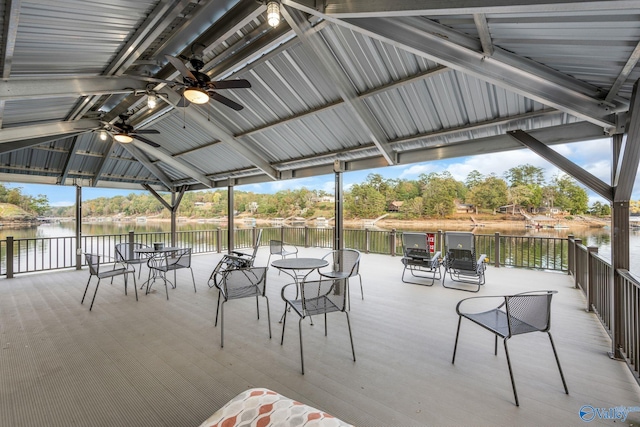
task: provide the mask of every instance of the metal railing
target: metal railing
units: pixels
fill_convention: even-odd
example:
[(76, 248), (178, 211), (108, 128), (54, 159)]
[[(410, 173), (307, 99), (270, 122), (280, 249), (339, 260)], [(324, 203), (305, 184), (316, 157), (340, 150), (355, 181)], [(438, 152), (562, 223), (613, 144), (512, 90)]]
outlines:
[[(583, 246), (581, 240), (569, 236), (569, 272), (573, 275), (575, 287), (581, 289), (586, 298), (588, 311), (593, 311), (598, 317), (613, 343), (615, 340), (613, 328), (618, 328), (617, 335), (622, 337), (621, 341), (612, 345), (612, 354), (615, 358), (618, 352), (626, 362), (635, 379), (640, 383), (640, 329), (638, 317), (640, 313), (640, 281), (626, 270), (622, 269), (614, 271), (610, 262), (599, 255), (596, 248)], [(619, 296), (616, 301), (614, 294), (614, 282), (619, 289)], [(614, 318), (618, 319), (618, 324), (614, 326)]]
[[(568, 239), (502, 235), (496, 233), (488, 235), (475, 235), (476, 252), (486, 254), (495, 266), (501, 266), (562, 271), (567, 271), (570, 257)], [(16, 239), (10, 237), (0, 242), (0, 253), (2, 257), (0, 264), (0, 274), (9, 277), (21, 273), (78, 267), (84, 264), (76, 266), (75, 247), (75, 237), (59, 237)], [(393, 256), (402, 254), (402, 233), (395, 230), (387, 231), (345, 229), (344, 234), (345, 247), (353, 248), (365, 253), (387, 254)], [(270, 240), (280, 240), (296, 246), (332, 248), (334, 240), (334, 228), (290, 227), (264, 227), (262, 231), (261, 246), (268, 246)], [(82, 251), (96, 253), (113, 258), (115, 244), (125, 242), (137, 242), (150, 246), (155, 242), (171, 243), (171, 232), (158, 232), (138, 233), (131, 232), (119, 234), (97, 235), (82, 235), (81, 240)], [(177, 231), (175, 244), (180, 247), (190, 247), (194, 253), (222, 252), (228, 250), (228, 234), (226, 229), (219, 228), (214, 230)], [(258, 228), (234, 229), (234, 249), (253, 248)], [(439, 230), (430, 232), (436, 236), (436, 250), (444, 252), (444, 233)]]

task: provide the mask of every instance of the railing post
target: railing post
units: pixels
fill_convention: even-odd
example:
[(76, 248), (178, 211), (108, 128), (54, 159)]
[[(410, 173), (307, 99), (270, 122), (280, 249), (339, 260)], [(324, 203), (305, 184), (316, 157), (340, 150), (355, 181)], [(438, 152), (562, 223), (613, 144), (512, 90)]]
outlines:
[[(128, 242), (127, 249), (127, 253), (126, 255), (127, 259), (133, 259), (134, 255), (133, 251), (135, 240), (135, 231), (131, 230), (128, 233), (128, 239), (127, 244)], [(115, 257), (115, 252), (114, 254), (114, 259)]]
[(304, 228), (304, 247), (307, 248), (309, 247), (309, 228), (306, 224)]
[(217, 253), (221, 253), (222, 249), (222, 245), (221, 241), (222, 237), (222, 232), (220, 227), (218, 227), (216, 231), (217, 236), (216, 237), (216, 241), (217, 239), (216, 245)]
[(284, 226), (281, 226), (280, 229), (280, 240), (284, 245)]
[(365, 228), (365, 253), (369, 254), (368, 253), (370, 252), (370, 230), (367, 228)]
[(441, 257), (442, 255), (443, 259), (446, 254), (444, 252), (443, 237), (444, 235), (442, 230), (438, 230), (437, 232), (436, 243), (437, 245), (436, 250), (442, 251), (441, 252)]
[(575, 258), (575, 250), (574, 235), (569, 235), (567, 236), (568, 240), (568, 273), (570, 274), (574, 274), (575, 268), (574, 262)]
[(396, 229), (392, 229), (389, 236), (390, 242), (390, 248), (391, 256), (395, 256), (396, 254), (396, 240), (397, 238), (396, 233)]
[(580, 262), (580, 257), (578, 256), (577, 249), (582, 243), (582, 239), (574, 239), (573, 251), (574, 253), (574, 287), (577, 288), (579, 287), (579, 282), (580, 282), (579, 278), (580, 274), (579, 273), (583, 267)]
[(13, 263), (14, 251), (14, 240), (13, 236), (7, 236), (6, 239), (6, 278), (14, 278), (14, 267)]
[(255, 224), (252, 228), (252, 246), (256, 246), (257, 242), (257, 238), (256, 227)]
[(496, 232), (494, 236), (495, 240), (494, 245), (494, 264), (495, 268), (500, 266), (500, 233)]
[(596, 270), (595, 265), (596, 261), (592, 254), (597, 254), (599, 249), (595, 246), (590, 246), (586, 249), (588, 250), (587, 257), (587, 277), (588, 283), (586, 287), (585, 286), (587, 301), (587, 311), (592, 311), (592, 307), (594, 303), (595, 286), (597, 279), (596, 274)]

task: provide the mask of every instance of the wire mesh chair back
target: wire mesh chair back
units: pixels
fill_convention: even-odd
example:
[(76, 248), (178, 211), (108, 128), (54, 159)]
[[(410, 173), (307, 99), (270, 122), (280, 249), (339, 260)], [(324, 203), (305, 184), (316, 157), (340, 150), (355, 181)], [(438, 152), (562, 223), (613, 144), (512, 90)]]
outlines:
[(344, 249), (340, 250), (334, 250), (324, 256), (323, 259), (327, 259), (334, 272), (344, 273), (344, 277), (351, 277), (358, 274), (360, 255), (359, 251), (352, 249)]
[(301, 310), (302, 317), (339, 311), (345, 311), (347, 306), (346, 301), (347, 296), (346, 291), (346, 281), (338, 279), (326, 279), (320, 280), (306, 281), (301, 283), (301, 298), (299, 302), (299, 306)]
[(191, 268), (191, 256), (192, 252), (191, 248), (179, 249), (175, 254), (175, 258), (172, 259), (175, 268)]
[(122, 262), (133, 263), (144, 263), (148, 260), (146, 256), (134, 251), (144, 248), (149, 248), (148, 246), (140, 243), (119, 243), (115, 245), (115, 257), (116, 261)]
[(536, 292), (505, 296), (506, 303), (505, 305), (507, 313), (510, 336), (536, 331), (547, 332), (550, 327), (550, 314), (551, 300), (553, 293), (546, 291), (543, 293)]
[(275, 255), (280, 255), (282, 254), (284, 250), (284, 246), (282, 241), (278, 240), (270, 240), (270, 254)]
[(267, 267), (250, 267), (240, 269), (228, 270), (224, 273), (219, 288), (225, 300), (237, 299), (256, 296), (265, 296), (266, 284), (266, 277)]
[(98, 276), (99, 272), (100, 264), (100, 255), (86, 253), (85, 255), (85, 259), (89, 268), (91, 276), (92, 275)]

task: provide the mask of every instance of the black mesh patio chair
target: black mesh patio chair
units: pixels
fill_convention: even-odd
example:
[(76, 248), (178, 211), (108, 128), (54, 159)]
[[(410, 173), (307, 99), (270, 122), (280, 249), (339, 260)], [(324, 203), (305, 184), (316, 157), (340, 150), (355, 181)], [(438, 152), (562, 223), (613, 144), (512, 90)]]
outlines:
[[(404, 266), (402, 276), (402, 282), (421, 285), (432, 286), (436, 279), (441, 280), (441, 252), (438, 251), (432, 254), (429, 249), (426, 233), (409, 233), (405, 232), (402, 234), (403, 256), (401, 260)], [(411, 274), (411, 276), (420, 279), (431, 279), (431, 283), (429, 283), (406, 280), (404, 275), (408, 270)]]
[[(473, 292), (478, 292), (481, 286), (485, 284), (486, 258), (486, 254), (481, 254), (478, 258), (476, 254), (474, 233), (466, 232), (445, 232), (445, 248), (446, 254), (444, 258), (443, 263), (445, 270), (442, 285), (447, 288)], [(449, 286), (445, 285), (447, 272), (452, 281), (466, 284), (477, 285), (475, 289), (466, 287), (454, 286)]]
[(101, 279), (106, 278), (112, 278), (116, 276), (124, 276), (125, 294), (127, 296), (127, 278), (128, 274), (132, 274), (134, 281), (134, 288), (136, 297), (136, 301), (138, 300), (137, 289), (135, 278), (135, 269), (126, 264), (118, 263), (111, 269), (104, 269), (101, 260), (106, 259), (100, 255), (85, 253), (85, 259), (89, 268), (90, 275), (81, 302), (83, 304), (92, 277), (97, 277), (98, 279), (90, 307), (90, 312), (92, 309)]
[[(455, 308), (459, 318), (452, 360), (452, 365), (455, 361), (461, 322), (465, 318), (495, 334), (494, 352), (497, 356), (497, 347), (498, 337), (503, 338), (506, 357), (516, 405), (519, 406), (519, 402), (507, 345), (507, 340), (514, 336), (534, 332), (547, 332), (566, 394), (568, 394), (568, 390), (554, 343), (550, 331), (551, 296), (558, 291), (532, 291), (512, 295), (471, 297), (460, 301)], [(478, 311), (479, 303), (483, 303), (482, 307), (486, 301), (494, 302), (494, 308), (487, 310), (483, 308)]]
[(346, 316), (352, 351), (353, 359), (355, 363), (356, 359), (350, 323), (349, 315), (347, 310), (346, 297), (347, 293), (346, 280), (322, 279), (324, 280), (303, 281), (299, 284), (300, 288), (300, 294), (295, 289), (287, 293), (291, 294), (295, 293), (297, 299), (291, 299), (284, 295), (289, 287), (297, 287), (297, 283), (291, 283), (284, 286), (281, 291), (282, 298), (285, 302), (286, 306), (282, 323), (282, 332), (281, 345), (283, 344), (287, 313), (290, 309), (299, 316), (299, 334), (300, 344), (301, 366), (302, 374), (304, 374), (304, 364), (302, 330), (302, 321), (308, 316), (315, 316), (324, 314), (325, 330), (325, 336), (327, 336), (327, 314), (334, 312), (344, 312)]
[(349, 292), (349, 279), (356, 276), (359, 278), (361, 291), (361, 297), (363, 300), (363, 291), (362, 280), (359, 269), (361, 253), (354, 249), (342, 249), (340, 250), (334, 250), (321, 257), (329, 262), (329, 270), (320, 270), (319, 273), (322, 278), (335, 279), (343, 279), (346, 281), (347, 291), (347, 295), (350, 299)]
[[(160, 277), (164, 281), (167, 299), (169, 300), (167, 283), (172, 283), (165, 278), (168, 271), (173, 271), (174, 275), (174, 280), (171, 287), (175, 288), (177, 283), (177, 270), (184, 269), (189, 269), (191, 273), (194, 288), (194, 292), (197, 292), (194, 275), (191, 266), (191, 247), (163, 253), (163, 256), (151, 258), (148, 261), (149, 270), (154, 272), (154, 278)], [(147, 287), (147, 293), (149, 292), (151, 284), (154, 282), (149, 280)]]
[[(131, 242), (133, 243), (120, 243), (115, 245), (115, 260), (118, 262), (133, 266), (135, 270), (136, 265), (142, 266), (147, 263), (148, 257), (146, 254), (141, 254), (135, 251), (142, 248), (147, 249), (151, 247), (140, 243)], [(142, 268), (138, 267), (138, 278), (140, 278)]]
[(257, 316), (259, 320), (259, 297), (264, 297), (266, 301), (268, 321), (269, 336), (270, 340), (272, 336), (271, 331), (269, 300), (265, 293), (266, 289), (266, 277), (267, 267), (247, 267), (249, 268), (234, 269), (225, 271), (220, 280), (216, 286), (218, 290), (218, 296), (215, 325), (217, 328), (218, 318), (218, 314), (220, 311), (221, 337), (221, 347), (223, 347), (224, 341), (224, 304), (230, 300), (252, 297), (256, 297)]
[(251, 253), (248, 253), (240, 251), (232, 251), (229, 253), (224, 255), (217, 264), (212, 272), (208, 281), (209, 288), (218, 287), (222, 279), (222, 275), (228, 270), (252, 267), (254, 263), (260, 243), (263, 229), (259, 229), (256, 240)]
[(268, 260), (267, 265), (270, 265), (270, 259), (272, 255), (278, 255), (283, 259), (289, 256), (294, 254), (297, 259), (298, 253), (298, 248), (293, 245), (288, 245), (279, 240), (270, 240), (270, 251)]

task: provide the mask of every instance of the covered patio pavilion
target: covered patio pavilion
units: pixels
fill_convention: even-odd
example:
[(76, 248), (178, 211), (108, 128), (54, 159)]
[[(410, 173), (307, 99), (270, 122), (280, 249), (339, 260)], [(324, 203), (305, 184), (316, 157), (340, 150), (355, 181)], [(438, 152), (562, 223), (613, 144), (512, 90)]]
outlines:
[[(160, 198), (175, 219), (185, 191), (227, 187), (232, 197), (235, 186), (334, 173), (336, 185), (336, 248), (343, 247), (341, 215), (342, 174), (349, 171), (527, 148), (540, 155), (611, 203), (613, 213), (611, 287), (612, 337), (608, 349), (620, 359), (627, 335), (622, 281), (628, 268), (629, 203), (640, 160), (640, 99), (637, 95), (640, 72), (640, 4), (627, 0), (528, 0), (506, 5), (503, 0), (409, 1), (279, 1), (279, 26), (267, 22), (267, 3), (253, 0), (186, 0), (33, 2), (9, 0), (0, 3), (3, 14), (0, 54), (0, 181), (76, 186), (78, 219), (81, 215), (82, 189), (88, 186), (148, 190), (156, 194), (171, 193), (171, 201)], [(135, 416), (177, 419), (192, 413), (189, 426), (259, 377), (277, 372), (285, 379), (279, 390), (361, 425), (424, 422), (419, 416), (440, 416), (432, 424), (474, 423), (471, 414), (492, 425), (497, 398), (513, 423), (526, 424), (537, 417), (545, 417), (563, 402), (571, 403), (557, 411), (569, 425), (578, 405), (617, 406), (637, 398), (637, 384), (626, 383), (628, 373), (611, 373), (622, 363), (605, 359), (604, 337), (596, 326), (582, 334), (594, 315), (581, 312), (579, 296), (560, 319), (558, 334), (575, 319), (564, 337), (578, 347), (568, 362), (559, 343), (572, 394), (555, 393), (553, 369), (538, 371), (529, 362), (515, 371), (534, 382), (532, 393), (522, 390), (523, 408), (509, 407), (509, 385), (494, 380), (505, 374), (500, 359), (473, 349), (485, 339), (468, 335), (455, 368), (446, 363), (453, 301), (426, 300), (427, 313), (442, 315), (420, 318), (412, 304), (423, 299), (412, 294), (405, 308), (395, 290), (399, 280), (389, 271), (369, 278), (374, 305), (354, 300), (372, 328), (359, 353), (386, 356), (367, 370), (366, 363), (328, 364), (316, 383), (296, 373), (296, 353), (269, 341), (271, 367), (258, 357), (244, 361), (262, 335), (244, 343), (244, 352), (220, 351), (207, 338), (211, 291), (171, 299), (188, 322), (142, 309), (153, 295), (127, 309), (116, 291), (113, 305), (98, 302), (96, 308), (113, 309), (88, 314), (73, 300), (86, 275), (81, 272), (22, 276), (3, 281), (9, 326), (0, 324), (4, 334), (18, 334), (2, 352), (20, 349), (6, 368), (12, 407), (1, 412), (13, 422), (31, 424), (72, 413), (72, 420), (124, 423), (134, 412), (117, 415), (115, 408), (144, 410)], [(611, 179), (601, 179), (553, 150), (553, 145), (599, 139), (611, 146)], [(197, 376), (184, 387), (195, 391), (172, 407), (156, 391), (174, 392), (174, 379)], [(393, 383), (375, 375), (401, 357), (418, 357), (394, 368), (407, 370)], [(344, 374), (351, 367), (357, 370), (380, 394), (363, 398), (355, 377)], [(199, 362), (216, 364), (216, 381), (185, 371)], [(192, 351), (186, 360), (175, 347), (164, 347), (162, 332), (173, 330), (170, 335)], [(184, 102), (187, 87), (208, 93), (204, 104)], [(501, 270), (494, 277), (518, 273), (517, 286), (543, 273)], [(403, 288), (426, 294), (461, 296), (441, 289)], [(496, 293), (509, 291), (506, 277), (494, 283)], [(160, 364), (145, 384), (146, 362)], [(398, 340), (388, 353), (377, 349), (384, 340)], [(157, 350), (176, 364), (170, 367), (153, 357)], [(587, 403), (574, 393), (603, 393)], [(87, 375), (58, 383), (51, 375)], [(219, 80), (242, 80), (241, 88), (231, 89)], [(80, 354), (77, 372), (68, 364), (73, 354)], [(434, 325), (431, 340), (420, 341), (425, 329)], [(233, 249), (233, 221), (229, 223), (229, 249)], [(97, 367), (109, 368), (101, 379), (94, 374)], [(82, 269), (81, 247), (77, 247), (77, 269)], [(548, 285), (549, 275), (529, 286)], [(592, 355), (603, 365), (577, 357)], [(421, 399), (409, 407), (413, 390)], [(244, 369), (230, 370), (236, 358)], [(206, 276), (213, 264), (198, 269)], [(397, 325), (389, 330), (380, 318)], [(137, 348), (140, 337), (152, 340)], [(162, 327), (147, 336), (150, 325)], [(556, 423), (552, 416), (537, 423)], [(83, 231), (78, 220), (77, 243)], [(108, 353), (119, 346), (124, 354)]]
[[(294, 315), (287, 323), (284, 345), (280, 345), (281, 324), (277, 323), (284, 306), (279, 294), (288, 277), (271, 268), (268, 272), (267, 293), (270, 300), (273, 338), (269, 341), (263, 301), (260, 320), (256, 319), (254, 299), (230, 301), (225, 308), (225, 347), (220, 349), (220, 329), (213, 327), (217, 293), (205, 284), (220, 254), (194, 256), (197, 292), (193, 291), (189, 272), (179, 272), (177, 286), (166, 300), (162, 287), (136, 301), (131, 291), (124, 296), (122, 280), (102, 284), (91, 313), (80, 301), (88, 275), (88, 270), (22, 275), (0, 286), (0, 424), (14, 427), (39, 425), (56, 426), (83, 425), (108, 426), (197, 426), (240, 391), (255, 387), (266, 387), (359, 426), (491, 425), (496, 426), (584, 425), (578, 413), (584, 405), (601, 408), (640, 406), (640, 389), (625, 363), (608, 358), (609, 340), (594, 313), (585, 312), (585, 299), (566, 274), (488, 267), (484, 296), (538, 289), (557, 289), (552, 305), (552, 330), (570, 393), (565, 395), (546, 334), (530, 334), (510, 339), (510, 350), (521, 406), (514, 404), (504, 351), (493, 354), (493, 335), (469, 323), (463, 324), (456, 363), (450, 364), (457, 322), (455, 304), (470, 294), (445, 288), (438, 282), (432, 287), (400, 283), (401, 265), (399, 258), (365, 253), (362, 259), (364, 301), (353, 283), (350, 313), (357, 361), (352, 361), (345, 317), (340, 313), (328, 315), (328, 337), (323, 336), (323, 319), (316, 317), (314, 327), (304, 321), (305, 374), (301, 376), (297, 326)], [(326, 249), (301, 249), (300, 256), (321, 257)], [(255, 265), (266, 265), (268, 249), (260, 248)], [(623, 426), (640, 423), (640, 413), (630, 413)], [(595, 418), (590, 425), (612, 425), (613, 421)]]

